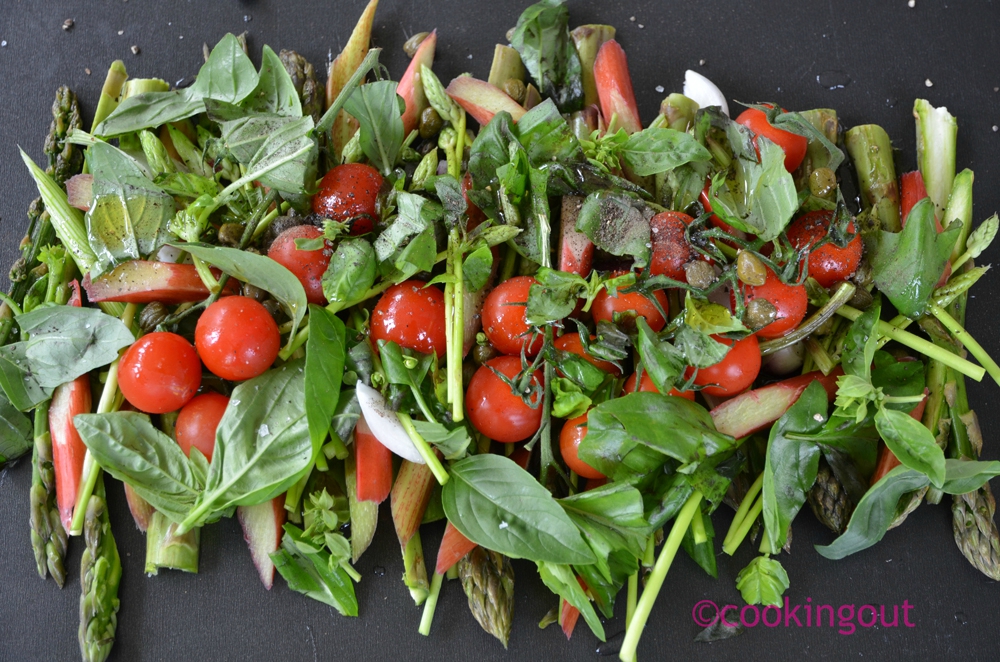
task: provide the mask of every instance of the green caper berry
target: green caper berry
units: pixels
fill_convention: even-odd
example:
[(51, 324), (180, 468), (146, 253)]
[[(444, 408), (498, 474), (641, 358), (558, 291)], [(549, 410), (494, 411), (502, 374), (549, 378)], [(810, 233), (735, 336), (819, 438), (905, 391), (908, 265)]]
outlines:
[(766, 299), (760, 298), (750, 301), (747, 305), (744, 317), (744, 324), (753, 331), (759, 330), (773, 322), (777, 316), (777, 311), (774, 305)]
[(419, 127), (419, 133), (421, 137), (426, 140), (438, 134), (443, 127), (444, 123), (437, 111), (432, 107), (427, 107), (422, 112), (420, 116)]
[(420, 32), (415, 34), (406, 41), (403, 46), (404, 51), (410, 58), (414, 57), (421, 43), (431, 34), (427, 32)]
[(766, 280), (767, 272), (766, 268), (762, 261), (750, 251), (740, 250), (737, 256), (737, 277), (744, 283), (751, 286), (763, 286)]
[(523, 81), (515, 78), (509, 78), (504, 82), (503, 87), (504, 92), (512, 99), (518, 103), (523, 103), (526, 92), (526, 87)]
[(822, 198), (829, 198), (836, 190), (837, 184), (836, 175), (830, 168), (821, 167), (813, 171), (809, 177), (809, 185), (811, 193), (816, 196)]

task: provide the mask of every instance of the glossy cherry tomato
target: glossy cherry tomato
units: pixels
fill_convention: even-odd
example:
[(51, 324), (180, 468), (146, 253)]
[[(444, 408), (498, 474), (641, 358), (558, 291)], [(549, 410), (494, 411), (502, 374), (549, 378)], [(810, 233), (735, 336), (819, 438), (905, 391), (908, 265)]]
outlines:
[(805, 137), (774, 127), (768, 122), (766, 112), (751, 108), (746, 110), (736, 118), (736, 122), (745, 126), (755, 134), (754, 142), (756, 146), (757, 136), (764, 136), (782, 148), (785, 154), (784, 164), (787, 171), (792, 172), (798, 168), (805, 156), (809, 141)]
[(272, 365), (280, 350), (280, 336), (277, 324), (264, 306), (249, 297), (233, 296), (220, 299), (212, 304), (202, 313), (195, 330), (195, 345), (204, 364), (212, 373), (224, 379), (235, 381), (250, 379), (263, 373)]
[[(617, 376), (622, 373), (613, 363), (598, 359), (585, 352), (580, 337), (580, 333), (567, 333), (554, 340), (553, 346), (557, 349), (575, 354), (581, 357), (599, 369)], [(591, 340), (596, 340), (596, 336), (591, 336)]]
[[(842, 249), (830, 242), (810, 251), (808, 259), (808, 274), (824, 287), (829, 287), (839, 281), (844, 281), (854, 274), (861, 260), (863, 247), (861, 237), (859, 233)], [(833, 212), (820, 210), (807, 213), (797, 219), (787, 228), (786, 233), (789, 240), (798, 250), (810, 248), (827, 236)], [(855, 232), (855, 223), (851, 222), (847, 229), (850, 234)]]
[[(526, 320), (526, 308), (530, 287), (538, 282), (531, 276), (518, 276), (501, 283), (486, 296), (482, 311), (482, 322), (483, 330), (490, 341), (500, 352), (510, 356), (519, 356), (523, 347), (530, 339), (529, 326)], [(525, 352), (529, 357), (539, 353), (544, 341), (539, 335)]]
[(675, 280), (686, 282), (684, 266), (698, 255), (691, 247), (685, 237), (686, 228), (693, 220), (689, 215), (679, 212), (668, 211), (657, 214), (650, 219), (652, 252), (649, 268), (652, 275), (662, 275)]
[(420, 281), (410, 280), (391, 287), (382, 296), (374, 308), (370, 323), (371, 338), (375, 344), (380, 340), (393, 341), (402, 347), (426, 354), (435, 353), (439, 358), (446, 353), (446, 330), (444, 294), (435, 286), (428, 286)]
[(744, 286), (745, 303), (749, 304), (753, 300), (759, 298), (766, 299), (776, 308), (776, 316), (774, 321), (758, 330), (756, 334), (763, 338), (776, 338), (784, 335), (798, 326), (806, 314), (808, 306), (808, 296), (804, 285), (793, 286), (782, 283), (775, 273), (768, 268), (764, 285), (758, 286)]
[(587, 433), (587, 414), (566, 421), (560, 434), (560, 449), (563, 459), (568, 467), (579, 476), (590, 479), (604, 478), (605, 476), (584, 461), (579, 456), (579, 445)]
[(714, 339), (731, 347), (725, 358), (717, 364), (698, 370), (694, 383), (704, 387), (703, 392), (710, 395), (721, 396), (735, 395), (747, 389), (754, 381), (759, 373), (761, 365), (761, 358), (758, 341), (754, 334), (735, 342), (720, 336), (713, 336)]
[[(639, 384), (638, 392), (652, 392), (659, 393), (648, 372), (643, 371), (642, 378)], [(636, 392), (636, 373), (633, 373), (626, 381), (623, 387), (623, 394), (627, 394)], [(693, 401), (695, 400), (695, 391), (680, 391), (673, 387), (669, 392), (668, 395), (680, 397)]]
[(141, 337), (125, 352), (120, 361), (118, 375), (119, 386), (124, 396), (136, 409), (148, 413), (164, 413), (178, 410), (194, 397), (201, 383), (202, 367), (194, 347), (184, 338), (176, 334), (165, 332), (154, 332)]
[[(469, 383), (465, 397), (468, 417), (473, 426), (486, 437), (502, 443), (511, 443), (523, 440), (536, 433), (541, 424), (542, 412), (540, 397), (537, 407), (533, 408), (527, 405), (519, 395), (513, 393), (508, 385), (493, 372), (493, 369), (509, 378), (514, 378), (521, 370), (520, 358), (510, 356), (502, 356), (492, 359), (478, 369)], [(542, 381), (541, 371), (536, 371), (533, 381), (539, 385)]]
[[(627, 293), (618, 292), (617, 296), (611, 296), (606, 289), (602, 289), (596, 296), (592, 305), (591, 312), (595, 322), (604, 321), (612, 322), (615, 313), (633, 312), (638, 316), (644, 317), (647, 323), (653, 331), (660, 331), (666, 324), (666, 320), (649, 298), (637, 292)], [(661, 290), (657, 290), (654, 295), (664, 312), (668, 312), (668, 304), (665, 292)]]
[(229, 402), (229, 397), (213, 392), (207, 392), (197, 396), (181, 408), (175, 426), (177, 442), (186, 455), (190, 456), (191, 448), (197, 448), (210, 462), (214, 451), (216, 430)]
[(326, 173), (319, 184), (318, 190), (312, 201), (312, 206), (315, 213), (339, 222), (351, 222), (350, 233), (354, 236), (371, 232), (377, 217), (377, 203), (378, 195), (383, 183), (382, 175), (374, 168), (365, 164), (355, 163), (336, 166)]
[(322, 278), (330, 262), (333, 246), (329, 241), (325, 241), (323, 248), (312, 250), (301, 250), (296, 247), (295, 239), (316, 239), (323, 236), (323, 231), (318, 227), (308, 224), (288, 228), (276, 237), (268, 251), (268, 256), (291, 271), (303, 285), (309, 303), (321, 305), (326, 303), (322, 285)]

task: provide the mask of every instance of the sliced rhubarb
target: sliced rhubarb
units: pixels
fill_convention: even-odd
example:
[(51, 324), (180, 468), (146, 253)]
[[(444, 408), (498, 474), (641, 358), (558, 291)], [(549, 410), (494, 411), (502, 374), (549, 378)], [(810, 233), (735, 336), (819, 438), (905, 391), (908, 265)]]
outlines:
[(237, 516), (243, 530), (244, 538), (248, 545), (253, 562), (266, 589), (270, 590), (274, 583), (275, 567), (269, 555), (278, 550), (281, 541), (286, 515), (284, 505), (285, 497), (283, 494), (266, 502), (250, 506), (238, 506)]
[(78, 174), (67, 180), (66, 185), (69, 206), (88, 212), (93, 202), (93, 174)]
[(147, 501), (137, 494), (129, 484), (125, 483), (124, 487), (127, 504), (132, 515), (137, 528), (142, 532), (146, 532), (149, 526), (152, 517), (155, 510)]
[[(110, 272), (92, 280), (89, 275), (84, 279), (83, 286), (91, 302), (110, 301), (132, 303), (148, 303), (156, 301), (167, 304), (203, 301), (210, 295), (194, 265), (152, 261), (132, 260), (120, 265)], [(237, 283), (231, 278), (223, 291), (228, 294), (237, 294)], [(217, 277), (221, 272), (213, 270)]]
[(388, 497), (392, 484), (392, 452), (377, 439), (362, 416), (358, 420), (355, 432), (355, 455), (357, 494), (358, 501), (373, 501), (379, 504)]
[(630, 134), (643, 130), (639, 114), (625, 52), (614, 39), (602, 43), (594, 65), (594, 77), (603, 116), (606, 122), (611, 125), (612, 117), (616, 117), (614, 127), (623, 128)]
[[(379, 0), (370, 0), (342, 51), (329, 66), (326, 90), (326, 107), (331, 107), (347, 83), (361, 65), (369, 49), (373, 22)], [(359, 126), (358, 121), (342, 110), (338, 113), (330, 130), (335, 163), (339, 163), (343, 148), (356, 132)]]
[(420, 72), (423, 65), (432, 68), (437, 38), (435, 29), (421, 42), (406, 71), (399, 81), (397, 88), (397, 94), (404, 99), (406, 109), (402, 116), (404, 128), (404, 136), (418, 128), (420, 115), (428, 105), (423, 89)]
[(435, 573), (443, 575), (477, 546), (477, 544), (469, 540), (448, 521), (437, 555)]
[(560, 598), (561, 607), (559, 620), (561, 628), (568, 641), (570, 639), (574, 630), (580, 614), (579, 610), (564, 599)]
[(482, 126), (486, 126), (497, 112), (507, 111), (516, 123), (526, 113), (525, 109), (501, 90), (485, 81), (466, 76), (459, 76), (451, 81), (446, 91), (461, 106)]
[(560, 235), (559, 270), (564, 272), (573, 273), (585, 278), (589, 276), (591, 270), (595, 246), (587, 236), (576, 229), (576, 224), (583, 201), (583, 197), (567, 195), (563, 197), (561, 206)]
[(394, 484), (391, 491), (391, 512), (398, 539), (403, 549), (419, 528), (436, 482), (429, 466), (425, 464), (417, 464), (404, 460), (401, 464)]
[(57, 502), (62, 524), (69, 531), (81, 479), (86, 449), (73, 423), (74, 415), (90, 412), (92, 404), (89, 374), (85, 374), (72, 381), (59, 386), (54, 390), (49, 410), (49, 425), (52, 443), (52, 454), (55, 473)]

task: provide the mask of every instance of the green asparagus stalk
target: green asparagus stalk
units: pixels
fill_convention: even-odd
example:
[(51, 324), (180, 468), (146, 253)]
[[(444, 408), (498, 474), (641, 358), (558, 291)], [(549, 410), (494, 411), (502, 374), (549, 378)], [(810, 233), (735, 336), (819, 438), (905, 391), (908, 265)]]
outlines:
[(882, 128), (876, 125), (859, 125), (848, 130), (845, 135), (845, 144), (856, 169), (861, 187), (862, 198), (865, 206), (871, 208), (873, 219), (877, 219), (878, 227), (886, 231), (897, 232), (901, 229), (898, 187), (891, 143), (888, 136)]
[(604, 43), (615, 38), (616, 31), (614, 27), (609, 25), (592, 24), (579, 26), (570, 32), (581, 63), (581, 75), (584, 91), (584, 104), (588, 106), (599, 102), (594, 73), (594, 66), (598, 52)]
[(325, 92), (322, 86), (318, 83), (313, 66), (308, 60), (295, 51), (282, 49), (277, 55), (291, 78), (296, 91), (299, 95), (303, 116), (311, 116), (317, 124), (322, 114)]
[(55, 492), (55, 477), (52, 456), (52, 444), (48, 426), (48, 401), (38, 406), (34, 413), (34, 445), (32, 463), (32, 483), (30, 491), (31, 539), (39, 575), (44, 579), (47, 573), (51, 575), (60, 588), (64, 585), (65, 579), (64, 559), (67, 545), (67, 536), (60, 519)]
[(145, 571), (148, 575), (157, 575), (160, 568), (174, 569), (192, 573), (198, 573), (200, 538), (200, 526), (180, 535), (176, 535), (177, 524), (159, 512), (153, 512), (146, 534), (147, 540)]
[(917, 161), (929, 197), (934, 204), (938, 218), (942, 218), (951, 195), (956, 166), (957, 120), (943, 107), (935, 108), (925, 99), (917, 99), (914, 104), (913, 113), (916, 120), (916, 129)]
[(419, 530), (412, 535), (403, 550), (404, 564), (404, 570), (403, 581), (409, 589), (412, 598), (417, 606), (422, 605), (429, 595), (430, 589)]
[(115, 637), (119, 605), (118, 592), (122, 569), (119, 555), (111, 529), (106, 500), (103, 478), (99, 477), (93, 494), (87, 503), (84, 530), (85, 547), (81, 559), (81, 585), (79, 643), (84, 662), (103, 662), (109, 656)]
[(519, 54), (512, 46), (497, 44), (495, 49), (488, 80), (490, 84), (502, 90), (506, 81), (512, 79), (524, 82), (527, 77), (527, 73)]
[(498, 639), (507, 647), (511, 630), (514, 604), (514, 573), (509, 558), (498, 553), (478, 546), (457, 563), (456, 567), (473, 616), (484, 630)]
[(121, 60), (116, 60), (111, 65), (107, 74), (95, 114), (91, 132), (94, 133), (97, 127), (117, 108), (122, 91), (128, 76), (125, 66)]
[(687, 131), (693, 124), (698, 108), (697, 102), (679, 93), (671, 93), (661, 102), (660, 113), (665, 123), (665, 127), (680, 131)]
[(812, 511), (819, 521), (835, 533), (840, 534), (845, 531), (854, 507), (843, 486), (836, 477), (826, 460), (821, 458), (819, 463), (815, 485), (807, 494), (807, 500)]

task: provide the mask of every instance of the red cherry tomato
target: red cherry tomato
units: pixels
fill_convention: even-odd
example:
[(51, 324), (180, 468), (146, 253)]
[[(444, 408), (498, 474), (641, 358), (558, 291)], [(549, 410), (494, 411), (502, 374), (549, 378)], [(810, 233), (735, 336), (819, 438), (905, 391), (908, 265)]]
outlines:
[(201, 383), (202, 367), (194, 347), (184, 338), (176, 334), (165, 332), (154, 332), (141, 337), (126, 351), (120, 360), (118, 378), (120, 388), (125, 398), (137, 409), (144, 412), (158, 414), (178, 410), (194, 397)]
[[(824, 287), (830, 287), (836, 282), (848, 279), (857, 269), (861, 259), (863, 249), (861, 236), (857, 234), (843, 249), (832, 243), (827, 243), (809, 252), (807, 273)], [(820, 210), (807, 213), (795, 220), (786, 231), (789, 241), (798, 249), (808, 249), (827, 236), (833, 212)], [(852, 221), (847, 228), (850, 233), (856, 232)]]
[[(501, 283), (486, 296), (482, 311), (482, 322), (483, 330), (493, 345), (501, 352), (510, 356), (519, 356), (523, 347), (529, 340), (529, 326), (526, 320), (526, 307), (530, 287), (538, 282), (531, 276), (518, 276)], [(541, 349), (544, 341), (540, 336), (526, 350), (527, 357), (535, 356)]]
[(762, 111), (751, 108), (746, 110), (737, 117), (735, 121), (745, 126), (755, 134), (754, 141), (756, 147), (757, 136), (764, 136), (782, 148), (785, 154), (784, 164), (787, 171), (792, 172), (800, 165), (805, 156), (809, 141), (804, 137), (772, 126), (767, 120), (767, 115)]
[(579, 457), (579, 445), (587, 433), (587, 414), (566, 421), (560, 434), (560, 449), (563, 459), (568, 467), (579, 476), (589, 479), (596, 479), (606, 477)]
[(191, 448), (197, 448), (210, 462), (214, 451), (216, 430), (229, 403), (229, 397), (211, 391), (197, 396), (181, 408), (175, 425), (177, 442), (186, 455), (190, 456)]
[(704, 393), (717, 396), (729, 396), (738, 394), (748, 388), (758, 376), (761, 365), (761, 358), (758, 341), (754, 334), (735, 342), (720, 336), (713, 336), (714, 339), (731, 347), (725, 358), (717, 364), (698, 370), (694, 383), (703, 387)]
[(235, 381), (250, 379), (263, 373), (272, 365), (280, 350), (280, 336), (277, 324), (264, 306), (253, 299), (241, 296), (233, 296), (220, 299), (212, 304), (202, 313), (195, 330), (195, 345), (204, 364), (212, 373), (224, 379)]
[(698, 255), (691, 247), (685, 237), (686, 228), (693, 220), (689, 215), (679, 212), (668, 211), (657, 214), (650, 219), (652, 251), (649, 269), (652, 275), (661, 275), (686, 283), (685, 265)]
[(319, 185), (318, 190), (312, 201), (312, 206), (315, 213), (339, 222), (351, 221), (350, 234), (355, 235), (365, 234), (372, 231), (377, 215), (377, 198), (383, 183), (382, 175), (374, 168), (365, 164), (355, 163), (336, 166), (326, 173)]
[[(615, 313), (622, 313), (631, 312), (644, 318), (653, 331), (660, 331), (666, 324), (666, 320), (649, 298), (637, 292), (627, 293), (618, 292), (617, 296), (611, 296), (606, 289), (602, 289), (596, 296), (592, 305), (591, 312), (595, 322), (604, 321), (612, 322)], [(664, 312), (668, 312), (668, 304), (665, 292), (661, 290), (657, 290), (654, 295)]]
[(268, 256), (291, 271), (303, 285), (309, 303), (320, 305), (327, 303), (322, 286), (322, 278), (329, 264), (333, 249), (332, 244), (325, 240), (323, 248), (314, 250), (303, 250), (296, 248), (295, 239), (315, 239), (323, 236), (322, 230), (312, 225), (301, 225), (288, 228), (275, 238), (268, 251)]
[[(580, 337), (580, 333), (567, 333), (554, 340), (553, 346), (557, 349), (575, 354), (581, 357), (599, 369), (617, 376), (622, 372), (611, 362), (600, 360), (585, 352)], [(591, 336), (591, 340), (596, 340), (596, 336)]]
[[(643, 371), (642, 378), (639, 384), (638, 392), (651, 392), (660, 393), (647, 371)], [(636, 373), (633, 373), (626, 381), (623, 387), (623, 394), (627, 394), (636, 392)], [(680, 391), (673, 387), (667, 395), (681, 397), (693, 401), (695, 400), (695, 391)]]
[[(514, 378), (521, 370), (520, 358), (510, 356), (502, 356), (492, 359), (478, 369), (469, 383), (466, 394), (466, 406), (469, 420), (478, 431), (489, 438), (502, 443), (511, 443), (523, 440), (536, 433), (541, 424), (542, 412), (540, 398), (536, 408), (529, 407), (519, 395), (513, 393), (508, 385), (495, 374), (491, 368), (509, 378)], [(541, 371), (536, 371), (533, 381), (539, 385), (542, 381)]]
[(758, 298), (763, 298), (770, 302), (776, 309), (776, 317), (774, 321), (758, 330), (756, 334), (763, 338), (776, 338), (784, 335), (798, 326), (806, 314), (808, 306), (808, 296), (804, 285), (794, 286), (783, 284), (772, 270), (768, 269), (764, 286), (744, 286), (744, 295), (746, 303)]
[(426, 354), (434, 353), (439, 357), (444, 356), (447, 347), (446, 340), (445, 305), (443, 292), (435, 286), (427, 286), (421, 281), (410, 280), (391, 287), (380, 298), (373, 311), (370, 324), (371, 339), (376, 343), (380, 340), (393, 341), (402, 347)]

